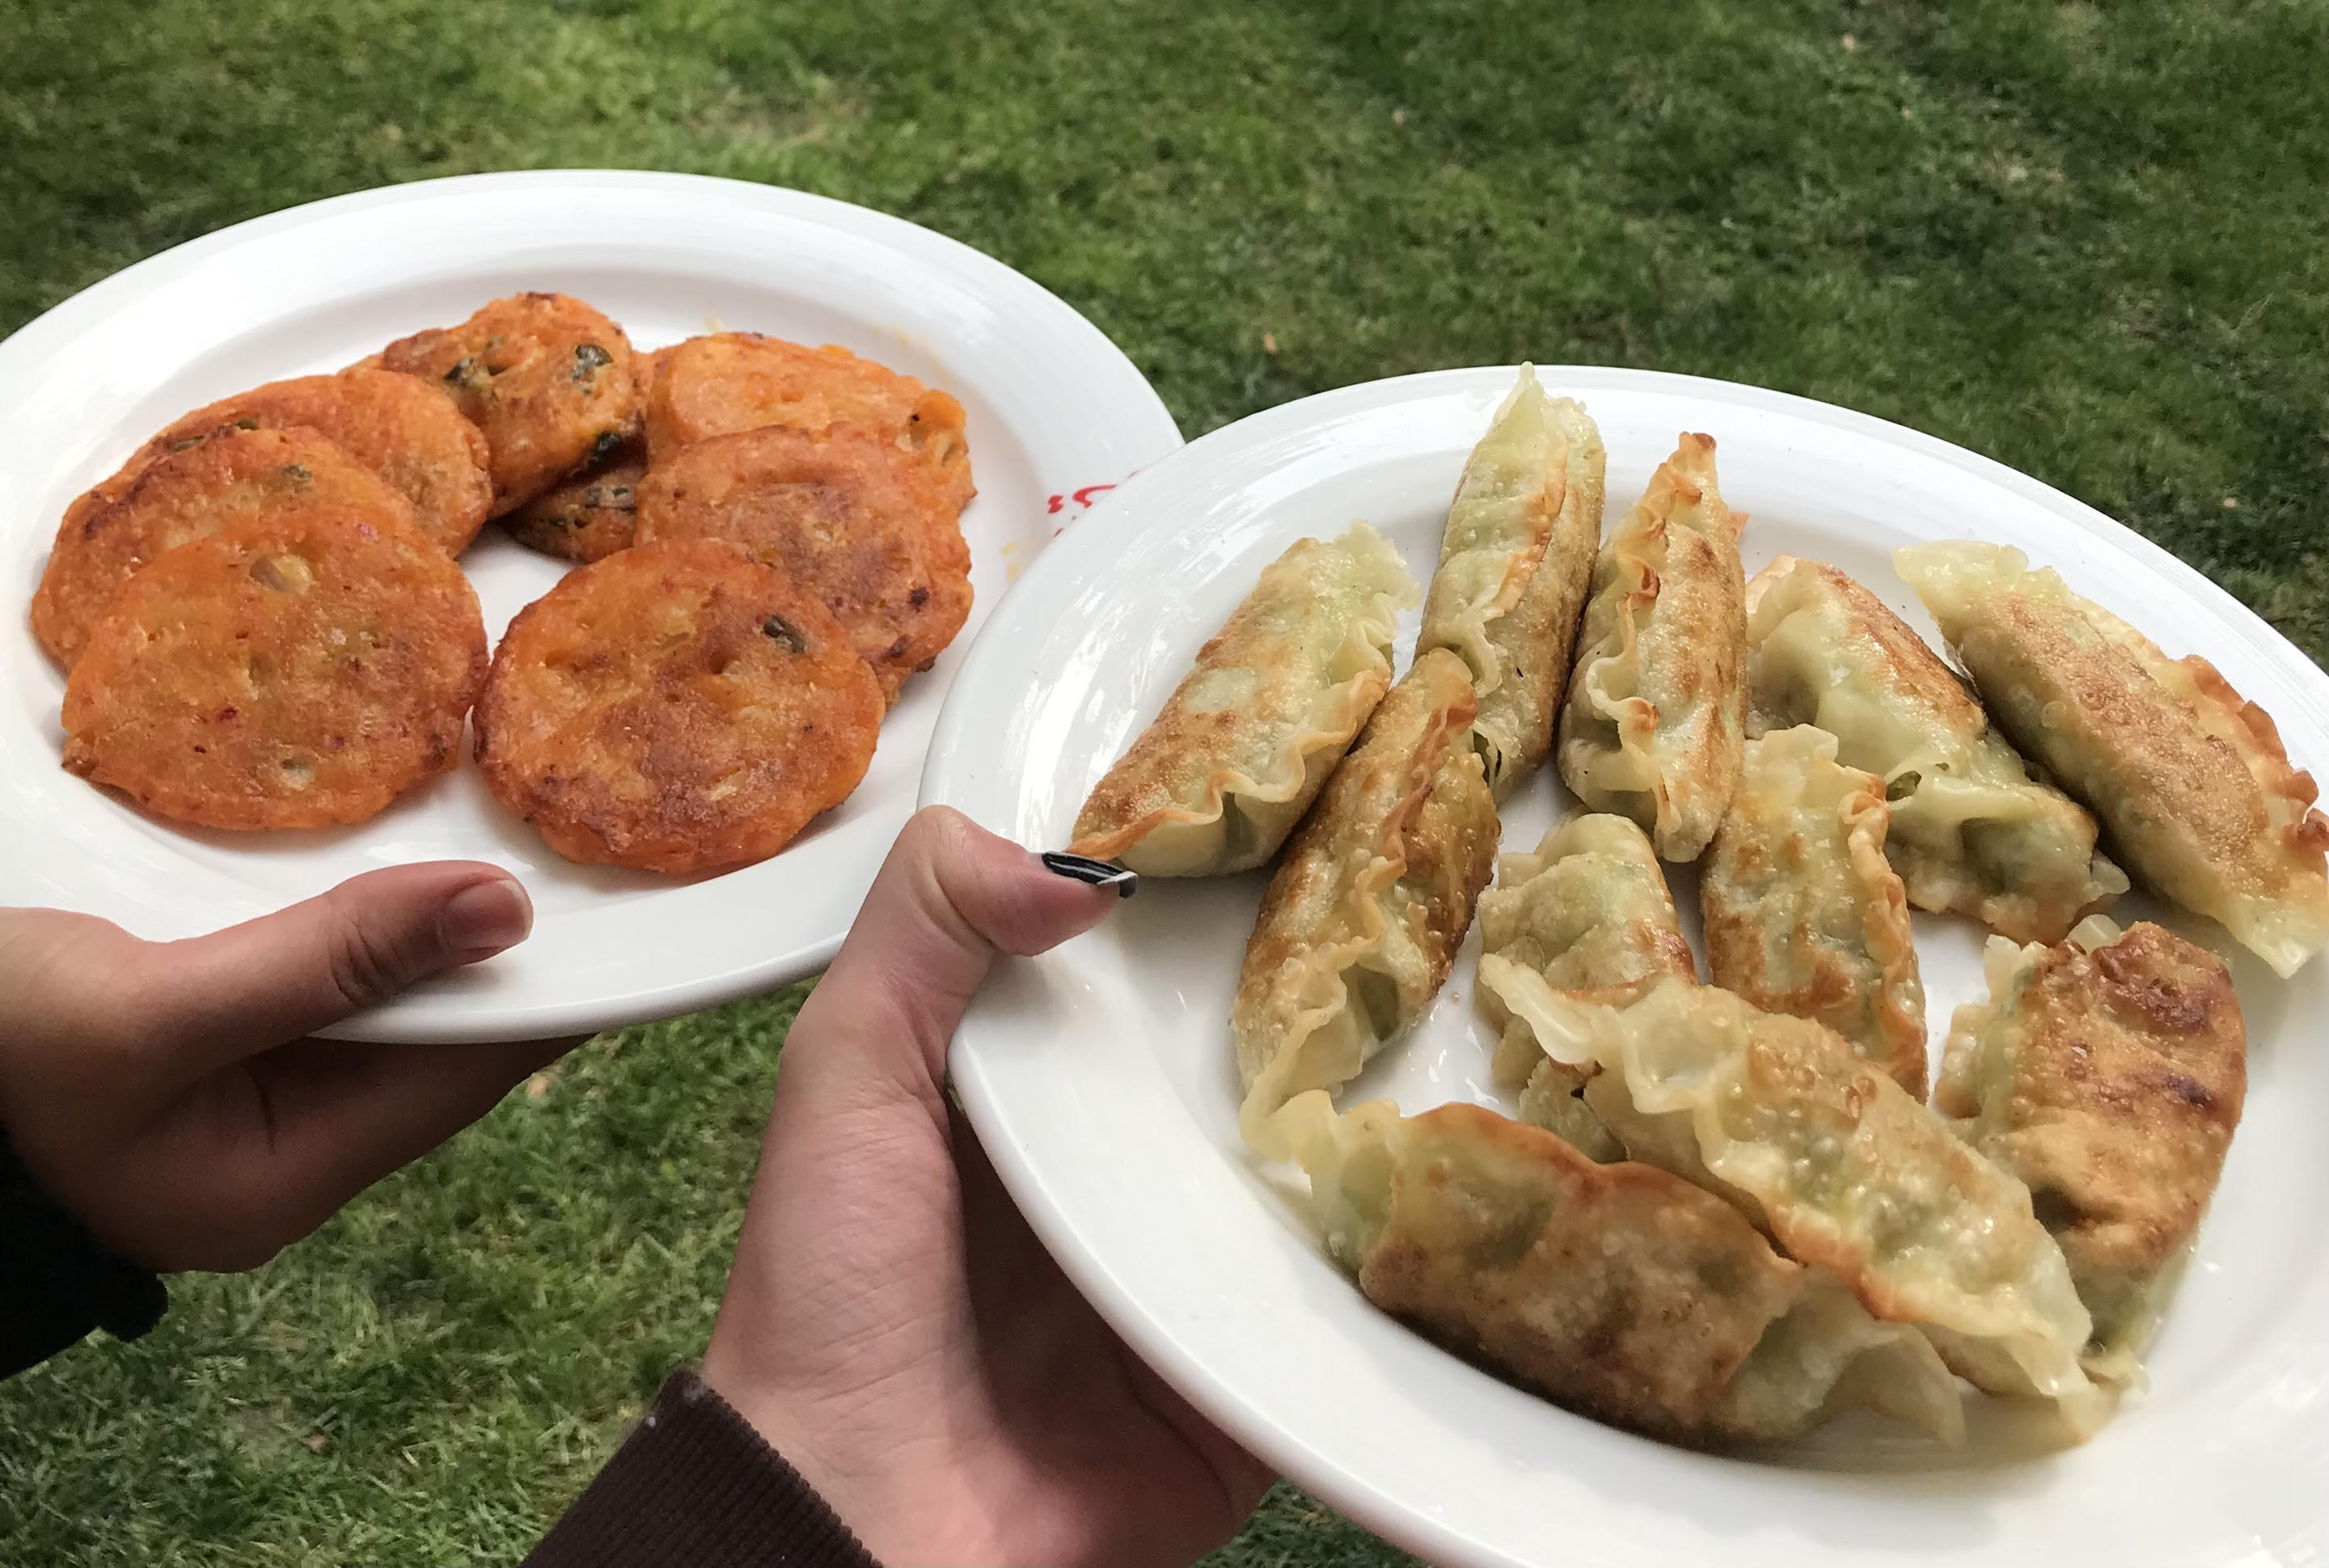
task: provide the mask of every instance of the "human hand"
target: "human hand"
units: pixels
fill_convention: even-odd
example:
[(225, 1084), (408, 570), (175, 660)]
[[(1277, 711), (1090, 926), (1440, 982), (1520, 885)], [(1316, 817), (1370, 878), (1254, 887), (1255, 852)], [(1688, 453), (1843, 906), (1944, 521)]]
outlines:
[(1050, 873), (1035, 856), (940, 808), (920, 812), (901, 833), (840, 953), (799, 1014), (786, 1044), (759, 1169), (702, 1375), (812, 1484), (878, 1558), (888, 1563), (1185, 1563), (1231, 1535), (1259, 1500), (1269, 1474), (1188, 1406), (1129, 1351), (1063, 1276), (1023, 1220), (940, 1087), (947, 1051), (967, 1002), (999, 953), (1037, 954), (1099, 921), (1117, 895)]
[(573, 1041), (430, 1046), (379, 1044), (302, 1038), (434, 974), (484, 959), (525, 938), (532, 907), (520, 884), (496, 867), (470, 862), (400, 865), (356, 876), (321, 896), (207, 937), (147, 943), (99, 918), (49, 910), (0, 909), (0, 1129), (40, 1188), (116, 1254), (156, 1271), (250, 1269), (313, 1230), (357, 1193), (484, 1114), (508, 1089)]

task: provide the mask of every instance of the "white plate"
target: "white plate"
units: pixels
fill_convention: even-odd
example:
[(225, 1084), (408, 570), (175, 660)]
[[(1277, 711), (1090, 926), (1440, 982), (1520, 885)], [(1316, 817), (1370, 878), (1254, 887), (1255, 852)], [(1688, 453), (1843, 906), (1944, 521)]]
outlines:
[[(1104, 927), (1039, 960), (1011, 964), (979, 997), (953, 1052), (955, 1082), (996, 1165), (1054, 1254), (1128, 1341), (1225, 1430), (1340, 1508), (1429, 1558), (1447, 1563), (2259, 1563), (2316, 1560), (2329, 1538), (2329, 1263), (2317, 1236), (2329, 1204), (2329, 1076), (2319, 1034), (2329, 961), (2285, 984), (2244, 956), (2233, 967), (2250, 1031), (2250, 1098), (2197, 1260), (2151, 1365), (2154, 1385), (2084, 1449), (2033, 1457), (1990, 1401), (1973, 1400), (1974, 1441), (1952, 1457), (1862, 1415), (1755, 1461), (1683, 1451), (1593, 1424), (1478, 1372), (1369, 1308), (1311, 1239), (1294, 1176), (1264, 1173), (1240, 1145), (1226, 1012), (1262, 875), (1209, 882), (1150, 882)], [(1485, 368), (1358, 386), (1273, 410), (1203, 438), (1145, 473), (1035, 566), (977, 641), (934, 737), (922, 793), (1029, 845), (1062, 845), (1082, 796), (1156, 711), (1199, 647), (1287, 542), (1369, 519), (1427, 576), (1457, 473), (1513, 373)], [(1725, 497), (1750, 515), (1742, 543), (1749, 571), (1782, 552), (1838, 562), (1930, 635), (1931, 625), (1888, 565), (1896, 543), (1970, 534), (2014, 543), (2177, 651), (2198, 650), (2276, 716), (2299, 764), (2329, 765), (2329, 679), (2256, 618), (2170, 556), (2073, 500), (1982, 458), (1876, 420), (1780, 394), (1690, 378), (1611, 370), (1551, 369), (1545, 385), (1585, 399), (1608, 442), (1610, 519), (1629, 506), (1683, 429), (1716, 436)], [(1429, 1019), (1342, 1099), (1389, 1094), (1411, 1112), (1453, 1098), (1497, 1103), (1472, 998), (1476, 938)], [(1954, 1006), (1981, 994), (1974, 926), (1919, 914), (1917, 931), (1937, 1043)], [(1506, 846), (1531, 846), (1563, 802), (1549, 770), (1509, 807)]]
[[(1036, 553), (1105, 489), (1181, 444), (1172, 418), (1132, 363), (1070, 306), (990, 257), (908, 222), (827, 199), (744, 183), (655, 173), (556, 172), (468, 176), (369, 192), (280, 213), (185, 244), (90, 288), (0, 344), (0, 594), (11, 608), (0, 616), (0, 903), (59, 905), (107, 916), (149, 938), (175, 938), (272, 910), (376, 865), (442, 856), (489, 859), (519, 874), (539, 911), (532, 940), (504, 957), (425, 987), (335, 1032), (386, 1041), (482, 1040), (595, 1030), (713, 1005), (809, 974), (828, 960), (911, 803), (929, 734), (971, 635)], [(525, 288), (570, 291), (606, 309), (643, 349), (722, 327), (843, 345), (955, 393), (966, 406), (978, 496), (963, 515), (976, 600), (964, 636), (888, 714), (869, 773), (853, 796), (770, 862), (694, 883), (566, 863), (494, 802), (469, 764), (358, 828), (253, 836), (189, 831), (146, 817), (61, 771), (60, 679), (33, 641), (24, 613), (64, 505), (155, 429), (189, 409), (264, 380), (337, 368), (416, 328), (457, 321), (490, 298)], [(564, 570), (488, 526), (464, 558), (493, 637)]]

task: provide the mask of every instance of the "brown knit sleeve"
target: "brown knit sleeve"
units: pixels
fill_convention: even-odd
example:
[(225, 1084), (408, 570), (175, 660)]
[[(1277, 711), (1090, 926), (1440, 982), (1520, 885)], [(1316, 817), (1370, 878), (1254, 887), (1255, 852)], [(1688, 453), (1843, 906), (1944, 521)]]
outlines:
[(687, 1370), (671, 1375), (654, 1405), (608, 1464), (526, 1559), (527, 1568), (723, 1568), (753, 1564), (824, 1568), (879, 1568), (875, 1559), (801, 1476), (724, 1401)]

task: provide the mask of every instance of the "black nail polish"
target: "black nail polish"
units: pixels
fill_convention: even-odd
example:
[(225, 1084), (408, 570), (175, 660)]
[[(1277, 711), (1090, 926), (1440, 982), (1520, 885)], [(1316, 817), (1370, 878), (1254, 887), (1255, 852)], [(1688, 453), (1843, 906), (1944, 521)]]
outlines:
[(1105, 861), (1063, 852), (1044, 852), (1040, 857), (1044, 865), (1053, 873), (1098, 887), (1117, 889), (1121, 897), (1129, 898), (1137, 891), (1139, 881), (1138, 873)]

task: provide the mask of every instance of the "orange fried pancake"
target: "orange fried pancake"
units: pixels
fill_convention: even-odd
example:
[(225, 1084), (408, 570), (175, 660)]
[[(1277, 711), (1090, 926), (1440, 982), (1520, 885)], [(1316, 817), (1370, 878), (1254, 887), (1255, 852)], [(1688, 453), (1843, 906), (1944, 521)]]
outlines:
[(941, 479), (939, 492), (957, 513), (974, 495), (962, 405), (951, 396), (833, 345), (816, 348), (750, 333), (722, 333), (687, 340), (677, 346), (646, 401), (646, 432), (652, 461), (662, 463), (695, 441), (770, 425), (785, 425), (814, 431), (844, 421), (918, 454)]
[(410, 501), (312, 428), (249, 430), (230, 426), (192, 447), (165, 455), (148, 466), (117, 500), (68, 517), (60, 529), (31, 609), (34, 634), (59, 666), (70, 667), (99, 622), (110, 611), (126, 582), (151, 561), (174, 547), (253, 517), (288, 523), (307, 516), (380, 526), (418, 527)]
[(542, 494), (591, 460), (605, 458), (624, 436), (636, 430), (640, 413), (630, 344), (621, 327), (590, 306), (561, 293), (526, 292), (491, 301), (457, 326), (420, 332), (385, 347), (381, 365), (443, 385), (484, 434), (489, 448), (495, 515), (505, 514)]
[[(636, 491), (647, 466), (644, 435), (635, 432), (533, 501), (504, 515), (503, 526), (518, 543), (559, 559), (588, 562), (628, 547), (634, 541)], [(653, 384), (654, 375), (674, 350), (669, 347), (633, 356), (634, 379), (643, 399)]]
[(164, 553), (132, 579), (73, 666), (63, 704), (64, 766), (162, 816), (222, 829), (316, 827), (365, 821), (416, 784), (455, 766), (465, 717), (486, 676), (486, 638), (476, 599), (457, 566), (415, 529), (312, 514), (253, 517)]
[(476, 710), (476, 753), (491, 791), (566, 858), (679, 874), (733, 868), (774, 855), (816, 815), (844, 801), (866, 772), (883, 708), (878, 683), (817, 600), (731, 545), (704, 539), (643, 543), (574, 571), (510, 624)]
[(486, 519), (492, 496), (485, 437), (460, 411), (448, 393), (411, 376), (358, 366), (334, 375), (307, 376), (270, 383), (201, 408), (173, 422), (138, 449), (117, 473), (74, 503), (64, 516), (68, 525), (85, 520), (92, 511), (126, 493), (137, 476), (163, 456), (195, 446), (222, 428), (311, 428), (341, 447), (354, 461), (375, 473), (412, 501), (422, 534), (451, 555), (465, 548)]
[(778, 425), (699, 441), (652, 468), (637, 492), (638, 540), (715, 537), (737, 544), (821, 600), (880, 680), (885, 697), (892, 703), (907, 676), (929, 666), (961, 629), (972, 603), (969, 550), (929, 467), (894, 445), (843, 424), (816, 434)]
[(636, 490), (646, 472), (645, 443), (636, 437), (617, 440), (608, 456), (502, 517), (502, 527), (519, 542), (544, 554), (578, 562), (589, 562), (629, 547), (634, 543)]

